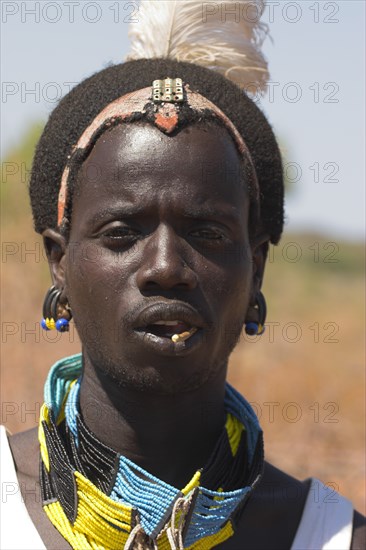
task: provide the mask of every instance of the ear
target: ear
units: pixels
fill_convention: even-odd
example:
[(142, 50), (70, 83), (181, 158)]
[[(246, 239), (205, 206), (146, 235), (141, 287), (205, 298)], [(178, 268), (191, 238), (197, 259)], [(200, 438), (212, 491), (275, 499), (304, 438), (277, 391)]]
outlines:
[(47, 256), (51, 277), (54, 285), (61, 289), (65, 287), (66, 252), (66, 239), (60, 234), (58, 230), (47, 228), (42, 234), (44, 246)]
[(261, 289), (264, 273), (265, 266), (267, 257), (269, 245), (269, 235), (265, 233), (260, 233), (262, 234), (256, 236), (253, 241), (251, 247), (252, 251), (253, 267), (253, 274), (251, 298), (251, 305), (254, 305), (257, 292)]

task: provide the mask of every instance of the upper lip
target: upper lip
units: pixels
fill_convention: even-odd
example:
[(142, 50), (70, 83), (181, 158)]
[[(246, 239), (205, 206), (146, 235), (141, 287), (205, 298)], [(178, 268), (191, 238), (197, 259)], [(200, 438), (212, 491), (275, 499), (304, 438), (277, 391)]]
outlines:
[(179, 320), (193, 327), (202, 328), (207, 325), (203, 318), (196, 309), (189, 305), (181, 302), (156, 302), (149, 305), (139, 312), (133, 324), (133, 329), (141, 329), (160, 321), (170, 321)]

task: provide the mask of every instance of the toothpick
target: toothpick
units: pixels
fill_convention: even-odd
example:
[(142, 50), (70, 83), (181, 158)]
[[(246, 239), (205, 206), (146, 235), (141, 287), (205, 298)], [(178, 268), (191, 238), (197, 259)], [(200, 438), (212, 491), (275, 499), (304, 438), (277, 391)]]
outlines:
[(171, 338), (171, 340), (175, 343), (176, 343), (187, 340), (190, 336), (194, 334), (197, 330), (196, 328), (193, 328), (188, 331), (183, 332), (179, 334), (174, 334)]

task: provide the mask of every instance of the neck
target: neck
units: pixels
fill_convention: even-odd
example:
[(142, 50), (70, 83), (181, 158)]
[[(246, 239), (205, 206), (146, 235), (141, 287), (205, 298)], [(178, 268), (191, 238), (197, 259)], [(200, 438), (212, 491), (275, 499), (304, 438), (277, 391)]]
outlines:
[(84, 354), (85, 361), (80, 393), (80, 407), (87, 426), (101, 441), (157, 477), (179, 489), (183, 488), (197, 470), (205, 465), (213, 450), (225, 423), (225, 415), (224, 404), (226, 367), (219, 370), (220, 375), (197, 389), (179, 394), (168, 395), (151, 392), (144, 392), (120, 386), (91, 363), (88, 357)]

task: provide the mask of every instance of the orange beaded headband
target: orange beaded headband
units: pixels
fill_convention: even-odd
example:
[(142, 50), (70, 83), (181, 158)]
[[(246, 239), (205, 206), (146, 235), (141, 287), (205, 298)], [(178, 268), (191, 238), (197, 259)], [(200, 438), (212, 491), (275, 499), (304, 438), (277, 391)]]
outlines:
[(200, 94), (189, 89), (189, 85), (183, 85), (182, 80), (178, 78), (174, 79), (155, 80), (152, 87), (147, 87), (124, 95), (109, 104), (95, 117), (93, 121), (85, 130), (72, 150), (62, 176), (58, 200), (58, 226), (61, 226), (65, 218), (65, 211), (70, 173), (73, 158), (87, 149), (99, 135), (102, 126), (110, 126), (116, 122), (126, 120), (136, 113), (146, 113), (149, 106), (154, 105), (153, 115), (155, 126), (165, 133), (170, 135), (178, 126), (180, 106), (183, 102), (199, 114), (209, 110), (224, 124), (233, 138), (241, 155), (245, 157), (251, 170), (255, 195), (259, 197), (259, 188), (255, 168), (249, 150), (237, 129), (232, 122), (216, 105)]

